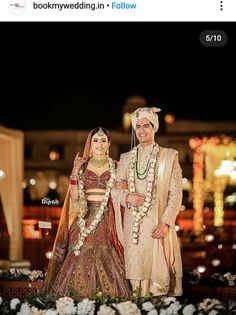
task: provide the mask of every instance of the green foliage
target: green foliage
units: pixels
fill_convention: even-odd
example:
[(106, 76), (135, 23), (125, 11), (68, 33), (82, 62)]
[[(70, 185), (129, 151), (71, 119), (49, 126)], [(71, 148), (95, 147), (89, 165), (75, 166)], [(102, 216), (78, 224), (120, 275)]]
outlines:
[(46, 310), (47, 309), (55, 308), (56, 305), (55, 300), (56, 300), (53, 294), (52, 293), (48, 293), (46, 294), (39, 294), (33, 295), (31, 294), (26, 296), (25, 300), (24, 301), (29, 303), (32, 306), (34, 306), (40, 309)]

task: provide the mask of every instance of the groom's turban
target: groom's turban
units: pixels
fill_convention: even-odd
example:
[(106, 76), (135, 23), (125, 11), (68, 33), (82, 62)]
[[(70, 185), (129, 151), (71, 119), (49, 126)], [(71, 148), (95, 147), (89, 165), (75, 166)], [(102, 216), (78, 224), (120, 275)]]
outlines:
[(159, 123), (158, 116), (156, 113), (161, 111), (161, 109), (154, 107), (150, 108), (146, 107), (142, 107), (135, 110), (135, 111), (132, 115), (132, 125), (135, 130), (136, 128), (137, 121), (143, 118), (146, 118), (153, 124), (155, 133), (157, 131), (159, 127)]

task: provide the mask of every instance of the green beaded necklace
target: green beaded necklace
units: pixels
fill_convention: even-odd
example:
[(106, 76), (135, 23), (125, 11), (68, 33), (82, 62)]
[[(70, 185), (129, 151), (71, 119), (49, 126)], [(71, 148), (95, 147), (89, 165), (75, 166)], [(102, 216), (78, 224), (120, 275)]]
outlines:
[[(147, 178), (145, 177), (147, 177), (150, 165), (150, 158), (149, 156), (148, 162), (143, 173), (140, 172), (138, 163), (139, 159), (138, 154), (139, 150), (137, 150), (136, 166), (136, 174), (138, 179), (143, 180)], [(150, 154), (151, 157), (153, 151), (154, 145)]]

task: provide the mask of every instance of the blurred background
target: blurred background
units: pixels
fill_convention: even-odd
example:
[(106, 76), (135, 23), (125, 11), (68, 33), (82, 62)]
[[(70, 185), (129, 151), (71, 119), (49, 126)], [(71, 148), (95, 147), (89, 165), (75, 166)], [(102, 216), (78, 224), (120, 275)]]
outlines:
[[(184, 269), (197, 269), (204, 273), (235, 271), (236, 244), (236, 121), (234, 113), (235, 101), (235, 47), (236, 29), (233, 23), (102, 23), (82, 23), (2, 23), (0, 27), (2, 36), (1, 60), (5, 66), (2, 72), (0, 121), (0, 269), (6, 269), (10, 266), (26, 266), (32, 269), (44, 269), (52, 255), (52, 249), (75, 155), (78, 151), (82, 154), (87, 135), (92, 128), (103, 126), (111, 131), (111, 157), (119, 161), (120, 154), (130, 150), (131, 129), (130, 115), (138, 106), (160, 107), (160, 127), (155, 140), (162, 146), (178, 149), (183, 175), (183, 201), (176, 223), (176, 228), (181, 246)], [(228, 41), (224, 47), (203, 47), (199, 41), (200, 32), (207, 29), (222, 29), (228, 34)], [(38, 221), (51, 223), (42, 228)]]

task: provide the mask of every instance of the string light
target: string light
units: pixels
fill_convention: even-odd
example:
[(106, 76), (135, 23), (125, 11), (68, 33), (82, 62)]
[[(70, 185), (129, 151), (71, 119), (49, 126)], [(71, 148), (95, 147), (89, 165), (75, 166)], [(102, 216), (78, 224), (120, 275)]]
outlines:
[(203, 224), (203, 217), (202, 212), (203, 214), (204, 198), (204, 194), (203, 190), (204, 184), (204, 173), (203, 175), (204, 166), (203, 162), (204, 162), (202, 146), (202, 142), (201, 139), (197, 138), (193, 139), (192, 137), (189, 142), (190, 147), (194, 150), (193, 153), (193, 209), (194, 207), (193, 224), (194, 230), (197, 232), (201, 231), (201, 228)]

